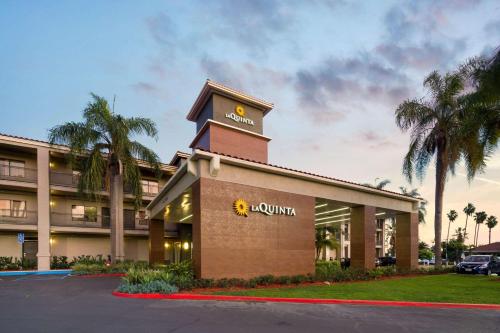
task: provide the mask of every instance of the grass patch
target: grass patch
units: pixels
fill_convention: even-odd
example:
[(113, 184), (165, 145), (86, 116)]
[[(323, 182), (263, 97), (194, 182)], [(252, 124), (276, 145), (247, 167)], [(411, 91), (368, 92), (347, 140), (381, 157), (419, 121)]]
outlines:
[(340, 299), (376, 300), (403, 301), (438, 302), (484, 304), (500, 304), (500, 277), (494, 277), (471, 275), (446, 274), (440, 275), (409, 277), (365, 282), (345, 283), (335, 283), (331, 285), (313, 286), (304, 286), (289, 288), (253, 289), (234, 291), (223, 291), (213, 293), (219, 295), (257, 296), (266, 297)]

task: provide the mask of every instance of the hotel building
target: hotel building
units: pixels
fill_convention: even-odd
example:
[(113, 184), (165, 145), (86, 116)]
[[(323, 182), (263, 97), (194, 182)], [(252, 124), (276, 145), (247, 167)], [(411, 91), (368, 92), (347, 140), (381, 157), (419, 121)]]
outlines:
[(315, 230), (319, 227), (337, 224), (343, 232), (341, 236), (340, 257), (350, 257), (352, 267), (369, 269), (375, 266), (375, 258), (384, 254), (384, 220), (390, 218), (396, 221), (395, 247), (398, 266), (410, 269), (418, 266), (418, 199), (393, 192), (373, 188), (350, 182), (273, 165), (268, 162), (268, 145), (271, 138), (264, 135), (264, 118), (273, 108), (272, 104), (207, 80), (186, 118), (196, 123), (196, 134), (190, 146), (192, 153), (147, 207), (151, 218), (150, 229), (150, 259), (162, 263), (164, 255), (161, 233), (165, 225), (185, 224), (191, 238), (182, 241), (192, 247), (192, 258), (197, 276), (204, 278), (238, 277), (247, 278), (265, 274), (282, 275), (306, 274), (314, 272), (315, 250)]
[[(418, 199), (333, 178), (273, 165), (268, 162), (268, 144), (272, 139), (264, 135), (264, 118), (273, 108), (272, 104), (211, 81), (207, 80), (186, 118), (196, 124), (196, 131), (191, 146), (191, 154), (177, 153), (169, 164), (162, 165), (163, 174), (159, 182), (145, 163), (140, 165), (143, 176), (144, 208), (134, 211), (132, 195), (124, 194), (125, 258), (163, 263), (192, 258), (197, 277), (208, 278), (241, 277), (248, 278), (264, 274), (287, 275), (314, 273), (316, 227), (337, 225), (340, 232), (329, 237), (337, 237), (341, 246), (325, 253), (326, 258), (350, 258), (352, 267), (374, 268), (376, 257), (384, 255), (384, 220), (390, 218), (396, 221), (396, 254), (398, 267), (416, 268), (418, 256)], [(70, 168), (65, 158), (69, 151), (67, 147), (50, 145), (44, 142), (0, 134), (0, 256), (29, 257), (38, 259), (38, 269), (48, 269), (50, 256), (106, 255), (110, 253), (108, 193), (102, 192), (100, 202), (85, 202), (77, 193), (78, 172)], [(26, 242), (22, 245), (17, 242), (17, 234), (25, 232)]]
[[(0, 256), (22, 257), (37, 261), (39, 269), (49, 269), (51, 256), (67, 256), (69, 260), (80, 255), (103, 255), (105, 259), (110, 252), (110, 218), (108, 198), (109, 194), (105, 189), (99, 194), (99, 201), (88, 201), (78, 194), (77, 188), (80, 172), (72, 169), (68, 161), (69, 147), (52, 145), (47, 142), (0, 134)], [(125, 255), (128, 260), (148, 260), (148, 226), (149, 220), (145, 207), (157, 194), (159, 190), (176, 171), (188, 154), (178, 152), (169, 164), (161, 164), (161, 176), (159, 180), (151, 168), (144, 162), (138, 161), (142, 175), (143, 207), (134, 210), (134, 198), (125, 186), (124, 193), (124, 214)], [(162, 234), (168, 244), (174, 243), (178, 236), (178, 229), (169, 229)], [(18, 234), (24, 235), (24, 243), (18, 242)]]

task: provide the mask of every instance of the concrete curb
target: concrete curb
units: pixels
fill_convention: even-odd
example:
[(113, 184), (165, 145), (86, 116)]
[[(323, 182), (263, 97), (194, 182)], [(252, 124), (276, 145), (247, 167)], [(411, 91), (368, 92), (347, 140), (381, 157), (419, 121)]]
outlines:
[(131, 294), (114, 291), (112, 294), (118, 297), (142, 299), (158, 299), (181, 300), (196, 300), (219, 301), (250, 302), (265, 302), (288, 303), (319, 304), (343, 304), (360, 305), (383, 306), (417, 307), (436, 308), (451, 308), (472, 309), (495, 310), (500, 311), (500, 305), (494, 304), (476, 304), (454, 303), (422, 302), (392, 301), (364, 300), (330, 299), (293, 298), (260, 297), (246, 296), (213, 295), (195, 294), (184, 294), (180, 293), (174, 294), (161, 294), (157, 293), (149, 294)]
[(0, 277), (3, 276), (17, 276), (38, 275), (64, 275), (71, 274), (73, 270), (69, 269), (66, 269), (68, 270), (60, 270), (40, 271), (33, 270), (31, 271), (4, 271), (0, 272)]
[(83, 275), (85, 274), (79, 275), (71, 275), (72, 277), (89, 278), (109, 277), (122, 277), (126, 275), (125, 273), (103, 273), (99, 274), (93, 274)]

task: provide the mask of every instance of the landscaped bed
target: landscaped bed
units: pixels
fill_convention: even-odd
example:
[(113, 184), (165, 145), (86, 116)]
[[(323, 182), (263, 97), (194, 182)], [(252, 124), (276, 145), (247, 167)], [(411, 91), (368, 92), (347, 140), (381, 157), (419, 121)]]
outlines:
[[(169, 294), (180, 292), (210, 293), (218, 290), (231, 291), (238, 289), (250, 289), (266, 287), (271, 290), (275, 287), (289, 286), (287, 287), (298, 286), (303, 289), (315, 285), (319, 287), (325, 283), (335, 283), (353, 281), (366, 281), (393, 278), (401, 276), (444, 274), (450, 271), (446, 269), (438, 270), (434, 269), (430, 270), (401, 271), (393, 267), (378, 268), (371, 270), (356, 269), (352, 268), (348, 269), (341, 268), (337, 262), (317, 262), (315, 274), (305, 275), (283, 276), (263, 275), (246, 280), (237, 278), (228, 278), (215, 280), (211, 279), (195, 279), (191, 262), (183, 262), (178, 264), (164, 265), (156, 265), (152, 267), (147, 267), (139, 265), (131, 265), (118, 288), (117, 292), (128, 294)], [(79, 266), (74, 267), (77, 272), (88, 274), (90, 270), (84, 264), (83, 268)], [(278, 293), (284, 289), (276, 289)]]
[(252, 296), (259, 297), (302, 298), (329, 299), (381, 300), (394, 301), (435, 302), (482, 304), (500, 304), (500, 278), (474, 275), (442, 274), (440, 275), (429, 275), (405, 277), (399, 277), (370, 281), (333, 283), (329, 285), (325, 284), (303, 285), (285, 288), (265, 288), (230, 290), (224, 291), (220, 290), (211, 293), (218, 295)]

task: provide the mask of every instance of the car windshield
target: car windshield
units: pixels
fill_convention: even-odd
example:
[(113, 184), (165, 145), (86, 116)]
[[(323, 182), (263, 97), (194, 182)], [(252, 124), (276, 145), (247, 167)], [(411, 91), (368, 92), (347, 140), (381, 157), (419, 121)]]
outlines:
[(488, 262), (490, 258), (489, 256), (469, 256), (464, 259), (464, 262)]

